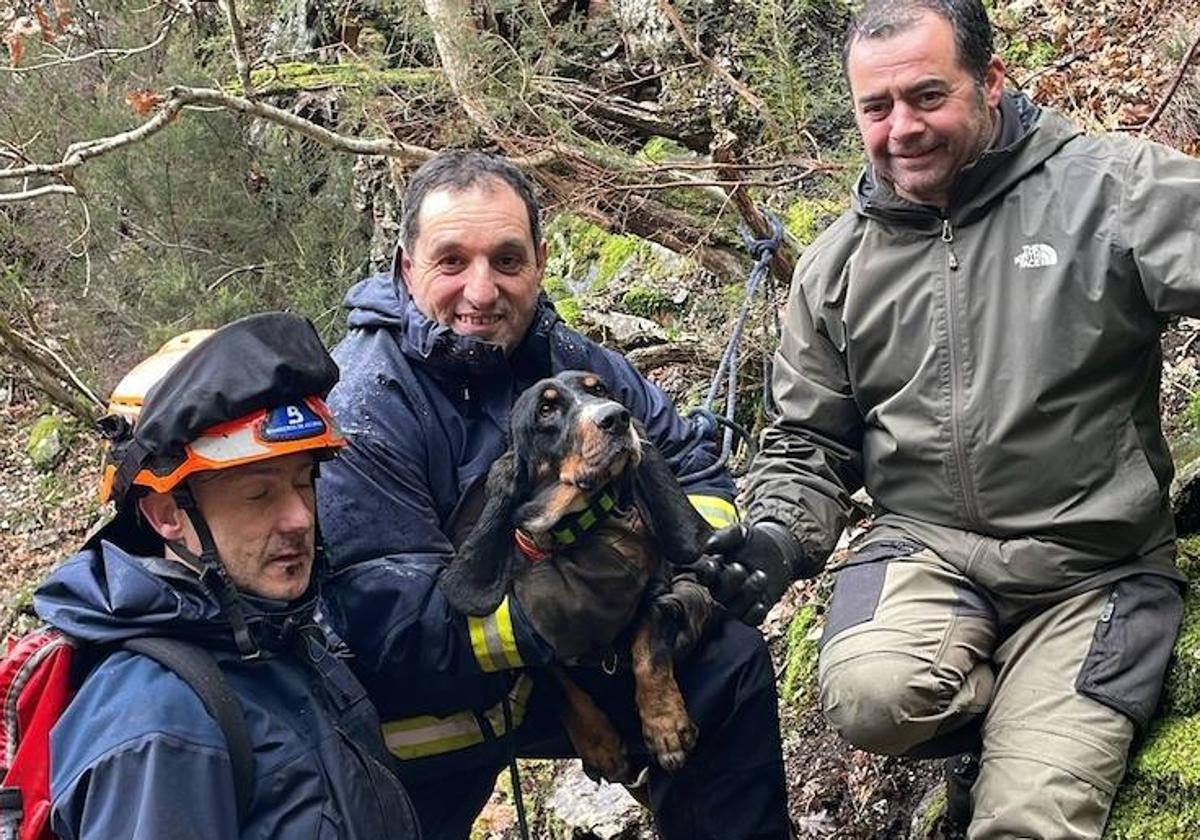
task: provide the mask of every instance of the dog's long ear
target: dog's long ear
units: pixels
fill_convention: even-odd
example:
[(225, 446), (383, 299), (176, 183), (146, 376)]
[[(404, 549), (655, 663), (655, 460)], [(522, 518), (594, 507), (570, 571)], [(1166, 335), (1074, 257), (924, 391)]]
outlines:
[(635, 424), (642, 442), (640, 463), (635, 476), (638, 504), (651, 530), (660, 553), (673, 564), (683, 565), (693, 563), (700, 555), (711, 528), (687, 497), (665, 459), (649, 439), (640, 423)]
[(477, 522), (448, 569), (441, 576), (439, 584), (448, 601), (459, 611), (469, 615), (488, 615), (498, 607), (508, 588), (515, 570), (515, 553), (513, 537), (513, 513), (524, 482), (519, 460), (511, 449), (495, 461), (489, 471), (486, 487), (487, 499)]

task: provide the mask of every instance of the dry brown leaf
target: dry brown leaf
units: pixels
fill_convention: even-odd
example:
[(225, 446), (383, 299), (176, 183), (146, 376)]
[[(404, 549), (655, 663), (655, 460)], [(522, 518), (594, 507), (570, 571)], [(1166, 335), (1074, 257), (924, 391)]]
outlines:
[(162, 95), (154, 90), (146, 89), (135, 89), (127, 92), (125, 96), (126, 101), (134, 112), (140, 116), (146, 116), (153, 112), (163, 99)]

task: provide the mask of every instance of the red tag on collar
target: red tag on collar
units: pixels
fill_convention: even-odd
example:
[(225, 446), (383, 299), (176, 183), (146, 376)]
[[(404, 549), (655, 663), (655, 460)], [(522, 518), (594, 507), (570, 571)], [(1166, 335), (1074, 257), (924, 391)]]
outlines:
[(551, 554), (551, 552), (539, 548), (527, 534), (518, 528), (514, 530), (514, 541), (517, 547), (526, 558), (533, 562), (537, 562), (547, 559)]

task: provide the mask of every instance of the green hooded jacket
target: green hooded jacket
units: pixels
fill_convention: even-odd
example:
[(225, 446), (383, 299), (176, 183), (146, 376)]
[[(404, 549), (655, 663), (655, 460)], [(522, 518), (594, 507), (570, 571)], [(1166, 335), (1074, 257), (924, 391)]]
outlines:
[(827, 557), (847, 520), (850, 494), (863, 486), (886, 513), (876, 523), (915, 537), (954, 563), (953, 535), (964, 530), (1002, 540), (1002, 559), (985, 568), (963, 560), (964, 572), (982, 585), (1016, 597), (1082, 591), (1140, 571), (1174, 576), (1174, 528), (1167, 495), (1173, 468), (1159, 420), (1160, 334), (1171, 316), (1200, 314), (1200, 161), (1150, 142), (1115, 136), (1087, 137), (1060, 115), (1010, 91), (1002, 104), (1003, 118), (1021, 123), (1013, 143), (989, 150), (957, 177), (948, 211), (906, 202), (864, 170), (849, 210), (807, 249), (794, 274), (772, 386), (782, 416), (767, 429), (750, 477), (748, 520), (774, 520), (790, 528), (814, 557)]

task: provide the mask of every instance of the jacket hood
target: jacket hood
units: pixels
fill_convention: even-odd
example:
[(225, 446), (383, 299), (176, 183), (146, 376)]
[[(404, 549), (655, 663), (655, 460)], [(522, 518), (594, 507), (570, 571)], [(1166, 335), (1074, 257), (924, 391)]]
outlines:
[[(433, 321), (417, 308), (403, 283), (391, 274), (377, 274), (355, 284), (347, 293), (344, 304), (349, 311), (348, 322), (350, 329), (394, 329), (403, 354), (421, 362), (440, 379), (485, 378), (507, 374), (509, 362), (501, 346), (473, 337), (456, 334), (450, 327)], [(543, 343), (560, 319), (544, 292), (539, 299), (533, 322), (513, 355), (521, 355), (530, 343)]]
[(956, 225), (969, 223), (985, 212), (987, 207), (1082, 131), (1056, 112), (1041, 108), (1021, 92), (1005, 90), (1000, 106), (1002, 119), (1019, 123), (1019, 132), (1004, 131), (1005, 138), (1015, 136), (1011, 141), (987, 150), (958, 174), (951, 190), (950, 205), (944, 215), (937, 207), (915, 203), (898, 196), (888, 184), (878, 181), (871, 166), (867, 165), (859, 176), (852, 194), (852, 207), (859, 215), (884, 219), (914, 226), (930, 226), (941, 223), (943, 216)]
[[(34, 609), (42, 619), (72, 637), (98, 645), (141, 636), (169, 636), (236, 651), (233, 631), (214, 597), (182, 566), (161, 557), (145, 557), (132, 554), (110, 542), (100, 540), (97, 546), (85, 548), (51, 572), (34, 594)], [(250, 633), (261, 648), (278, 649), (284, 640), (285, 628), (304, 623), (297, 620), (312, 613), (316, 602), (315, 588), (294, 603), (240, 595)]]

